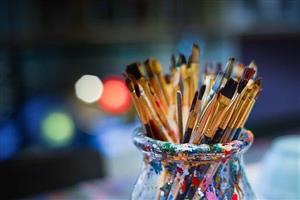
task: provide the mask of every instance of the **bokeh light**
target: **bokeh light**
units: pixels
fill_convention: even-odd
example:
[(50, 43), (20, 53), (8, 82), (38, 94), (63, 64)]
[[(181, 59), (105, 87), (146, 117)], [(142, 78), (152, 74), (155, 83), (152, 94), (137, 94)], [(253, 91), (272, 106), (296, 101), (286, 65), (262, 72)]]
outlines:
[(91, 75), (83, 75), (75, 84), (75, 92), (77, 97), (84, 102), (89, 103), (93, 103), (97, 101), (101, 97), (103, 90), (103, 85), (101, 81), (97, 76)]
[(109, 77), (106, 79), (104, 81), (103, 93), (99, 101), (99, 104), (102, 109), (107, 112), (113, 114), (122, 114), (128, 110), (130, 108), (131, 104), (131, 99), (130, 94), (124, 82), (121, 78), (114, 76), (113, 77)]
[(14, 123), (10, 122), (0, 128), (0, 161), (2, 161), (8, 159), (16, 153), (20, 146), (21, 140), (18, 130)]
[(43, 120), (41, 126), (41, 130), (43, 138), (52, 146), (63, 146), (70, 143), (71, 142), (74, 135), (75, 128), (74, 123), (71, 117), (67, 114), (63, 112), (52, 112), (48, 114), (47, 114)]

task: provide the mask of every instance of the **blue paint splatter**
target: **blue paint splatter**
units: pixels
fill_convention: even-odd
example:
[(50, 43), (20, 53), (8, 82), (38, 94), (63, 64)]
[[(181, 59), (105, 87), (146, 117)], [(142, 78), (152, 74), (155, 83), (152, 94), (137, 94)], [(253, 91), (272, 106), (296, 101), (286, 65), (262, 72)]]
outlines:
[(162, 163), (159, 161), (151, 161), (150, 164), (152, 168), (151, 167), (151, 171), (153, 171), (157, 174), (161, 174), (160, 173), (162, 170)]

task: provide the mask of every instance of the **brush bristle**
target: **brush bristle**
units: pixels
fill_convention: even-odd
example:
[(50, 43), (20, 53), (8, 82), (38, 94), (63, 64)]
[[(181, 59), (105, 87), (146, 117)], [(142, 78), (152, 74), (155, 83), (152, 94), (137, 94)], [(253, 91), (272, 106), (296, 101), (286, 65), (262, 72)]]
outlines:
[(221, 94), (225, 96), (230, 99), (232, 99), (232, 98), (235, 93), (238, 83), (238, 82), (231, 78), (230, 78), (225, 85), (221, 90)]
[(253, 78), (255, 78), (257, 73), (257, 66), (255, 61), (253, 60), (252, 60), (249, 65), (248, 68), (251, 68), (255, 70), (255, 72), (253, 76)]
[(255, 97), (254, 96), (255, 101), (260, 95), (263, 90), (262, 87), (257, 93)]
[(130, 92), (133, 92), (134, 90), (133, 85), (132, 87), (132, 82), (130, 78), (126, 78), (125, 81), (126, 85)]
[(126, 69), (126, 73), (131, 75), (137, 80), (139, 80), (142, 76), (141, 71), (140, 73), (139, 67), (142, 65), (138, 62), (134, 62), (136, 63), (133, 63), (129, 65), (127, 65)]
[(188, 64), (187, 66), (189, 69), (192, 63), (192, 57), (190, 55), (188, 59)]
[(144, 61), (144, 65), (148, 76), (149, 78), (153, 78), (154, 76), (154, 74), (151, 68), (150, 63), (150, 59), (148, 59)]
[(215, 92), (217, 93), (220, 88), (222, 84), (223, 78), (225, 75), (223, 72), (219, 72), (216, 78), (215, 77), (215, 82), (212, 88), (214, 92)]
[(242, 78), (243, 76), (243, 79), (249, 80), (253, 77), (255, 73), (255, 69), (253, 68), (249, 68), (249, 67), (245, 69)]
[(198, 45), (194, 43), (193, 45), (191, 57), (191, 62), (194, 63), (199, 63), (199, 46)]
[(171, 55), (171, 61), (170, 59), (171, 63), (171, 67), (176, 67), (176, 58), (174, 54)]
[(234, 58), (229, 58), (228, 62), (226, 63), (225, 72), (225, 78), (228, 79), (230, 78), (228, 77), (230, 77), (232, 73), (235, 60)]
[(248, 81), (249, 80), (243, 79), (239, 82), (238, 88), (237, 91), (239, 95), (247, 85)]
[(198, 97), (199, 100), (202, 100), (204, 94), (206, 89), (206, 85), (204, 84), (203, 84), (200, 89), (200, 91)]
[(190, 109), (190, 111), (194, 110), (197, 99), (198, 95), (198, 90), (197, 90), (194, 95)]
[(162, 69), (161, 65), (158, 60), (154, 59), (151, 59), (150, 61), (150, 65), (153, 72), (153, 73), (157, 74), (161, 74), (162, 73)]
[(142, 96), (141, 95), (141, 94), (138, 84), (134, 84), (134, 89), (137, 96), (138, 97)]
[(177, 65), (178, 66), (180, 66), (187, 63), (186, 60), (185, 56), (183, 54), (179, 54)]
[(262, 84), (262, 78), (260, 77), (258, 78), (254, 81), (254, 84), (258, 85), (260, 88)]

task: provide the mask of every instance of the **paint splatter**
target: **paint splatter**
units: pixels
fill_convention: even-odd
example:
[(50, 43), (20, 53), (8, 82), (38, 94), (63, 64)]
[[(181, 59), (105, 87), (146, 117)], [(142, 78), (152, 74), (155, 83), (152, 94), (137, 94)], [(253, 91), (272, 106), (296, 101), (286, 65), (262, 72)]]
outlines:
[(151, 171), (153, 171), (157, 174), (160, 174), (162, 170), (162, 166), (161, 162), (157, 161), (151, 161), (150, 164), (152, 168)]
[(182, 175), (183, 173), (183, 169), (179, 167), (176, 167), (176, 171), (180, 174)]
[(162, 146), (162, 150), (168, 153), (175, 154), (176, 154), (176, 150), (174, 146), (170, 143), (166, 142), (168, 143), (164, 143)]
[(217, 196), (216, 196), (215, 192), (211, 186), (210, 189), (209, 188), (206, 192), (206, 196), (207, 200), (218, 200)]
[(201, 182), (201, 180), (197, 177), (193, 176), (192, 180), (192, 184), (196, 186), (198, 186)]
[(235, 192), (232, 196), (231, 200), (238, 200), (238, 196)]
[(183, 194), (186, 190), (186, 183), (187, 183), (185, 179), (181, 185), (181, 191)]

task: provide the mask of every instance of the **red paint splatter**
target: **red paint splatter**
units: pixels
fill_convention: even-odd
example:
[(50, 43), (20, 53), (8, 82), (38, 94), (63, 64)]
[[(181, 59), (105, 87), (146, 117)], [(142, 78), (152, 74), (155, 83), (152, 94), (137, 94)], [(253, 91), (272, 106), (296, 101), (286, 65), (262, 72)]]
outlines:
[(201, 182), (199, 178), (194, 176), (193, 176), (192, 180), (192, 184), (196, 186), (198, 186), (200, 183)]
[(184, 180), (181, 186), (181, 190), (183, 194), (186, 190), (186, 180)]
[(179, 174), (183, 174), (183, 169), (179, 167), (177, 167), (176, 170)]
[(155, 102), (158, 108), (161, 108), (161, 106), (160, 102), (156, 100)]
[(238, 195), (235, 193), (233, 194), (231, 199), (234, 200), (238, 200)]
[(232, 152), (230, 150), (226, 150), (225, 148), (224, 153), (226, 155), (228, 155)]
[(144, 149), (146, 151), (150, 151), (151, 150), (150, 146), (145, 146)]

